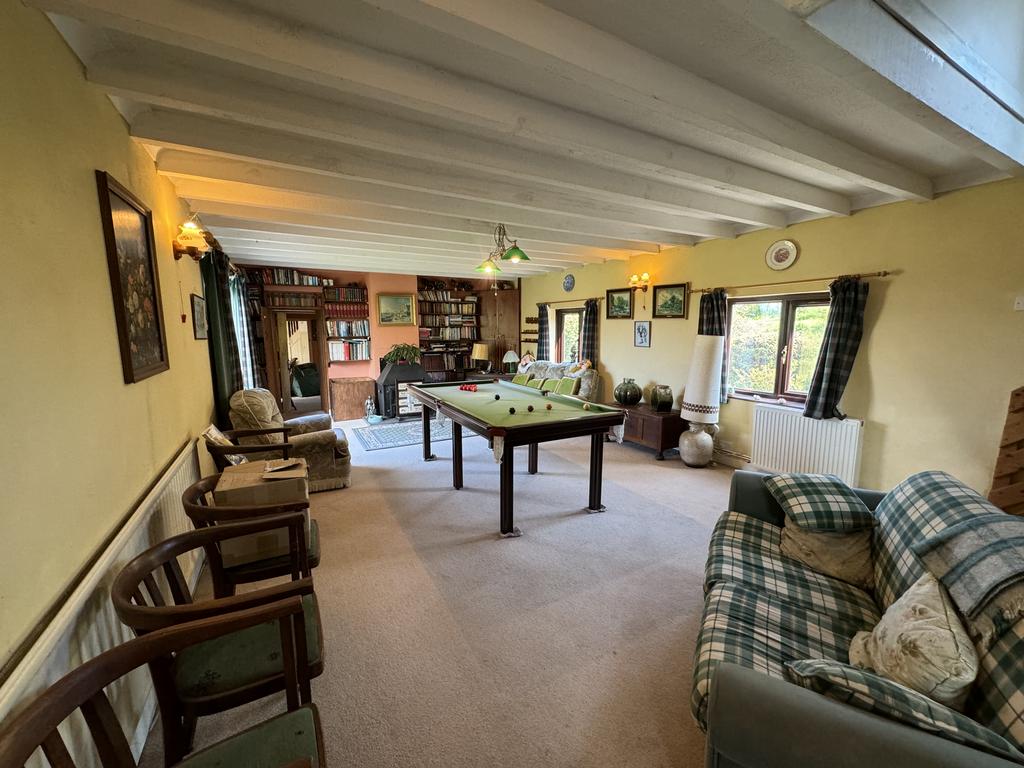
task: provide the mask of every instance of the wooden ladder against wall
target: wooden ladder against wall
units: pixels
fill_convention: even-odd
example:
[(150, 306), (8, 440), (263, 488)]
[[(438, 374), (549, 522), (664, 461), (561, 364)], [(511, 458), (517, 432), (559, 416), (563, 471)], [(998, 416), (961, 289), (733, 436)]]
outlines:
[(1011, 395), (1007, 418), (999, 449), (989, 500), (1007, 512), (1018, 515), (1024, 515), (1024, 386), (1014, 391)]

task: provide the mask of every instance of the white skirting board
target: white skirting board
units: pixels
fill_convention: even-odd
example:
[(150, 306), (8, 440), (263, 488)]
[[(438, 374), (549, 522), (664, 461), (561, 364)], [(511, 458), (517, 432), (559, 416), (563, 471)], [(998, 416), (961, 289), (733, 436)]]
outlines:
[[(187, 487), (199, 479), (197, 443), (191, 439), (179, 452), (109, 545), (102, 553), (0, 689), (0, 719), (4, 718), (29, 698), (84, 662), (134, 636), (118, 619), (110, 598), (110, 588), (119, 570), (140, 552), (169, 537), (193, 529), (181, 503), (181, 495)], [(155, 696), (147, 667), (141, 667), (106, 690), (113, 706), (131, 740), (133, 753), (139, 757), (156, 713)], [(80, 717), (74, 717), (60, 728), (78, 766), (96, 765), (90, 738)], [(193, 587), (200, 574), (202, 562), (198, 553), (188, 561), (180, 560), (185, 577)], [(28, 765), (47, 766), (45, 759), (38, 755)]]

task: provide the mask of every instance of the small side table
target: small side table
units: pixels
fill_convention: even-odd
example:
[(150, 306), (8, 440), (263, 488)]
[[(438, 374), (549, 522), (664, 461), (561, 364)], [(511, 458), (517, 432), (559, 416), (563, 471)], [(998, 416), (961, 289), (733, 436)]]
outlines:
[(679, 437), (688, 427), (687, 421), (681, 418), (679, 410), (659, 412), (646, 404), (626, 406), (611, 401), (608, 405), (620, 408), (627, 412), (624, 428), (623, 440), (643, 445), (657, 451), (656, 460), (664, 460), (664, 451), (678, 448)]

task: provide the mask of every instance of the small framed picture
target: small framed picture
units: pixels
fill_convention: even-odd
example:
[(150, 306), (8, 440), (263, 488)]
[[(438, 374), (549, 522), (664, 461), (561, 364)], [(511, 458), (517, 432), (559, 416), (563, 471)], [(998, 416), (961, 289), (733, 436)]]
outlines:
[(656, 319), (663, 318), (687, 318), (690, 289), (690, 282), (677, 284), (659, 285), (653, 286), (653, 312), (652, 317)]
[(651, 321), (634, 321), (634, 347), (648, 348), (651, 347)]
[(378, 321), (381, 326), (408, 326), (417, 324), (416, 313), (416, 298), (414, 294), (396, 294), (378, 293), (377, 297)]
[(631, 319), (633, 316), (633, 290), (629, 288), (622, 289), (611, 289), (606, 291), (606, 319)]
[(194, 337), (197, 340), (201, 340), (208, 339), (208, 320), (207, 315), (206, 302), (204, 298), (195, 294), (190, 294)]

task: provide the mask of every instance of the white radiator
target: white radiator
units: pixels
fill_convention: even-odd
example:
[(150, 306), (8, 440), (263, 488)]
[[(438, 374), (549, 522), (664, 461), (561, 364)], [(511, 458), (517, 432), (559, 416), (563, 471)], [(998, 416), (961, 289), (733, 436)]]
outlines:
[(863, 422), (855, 419), (839, 420), (835, 419), (817, 420), (804, 417), (800, 411), (789, 407), (757, 403), (754, 413), (753, 440), (751, 463), (753, 467), (767, 471), (824, 473), (836, 475), (851, 486), (857, 486), (860, 464)]
[[(117, 573), (130, 559), (161, 540), (192, 529), (181, 503), (181, 495), (187, 487), (199, 479), (198, 455), (195, 440), (190, 440), (173, 459), (171, 463), (65, 602), (0, 689), (0, 721), (28, 697), (46, 687), (83, 662), (131, 638), (132, 634), (118, 619), (110, 598), (110, 588)], [(137, 758), (143, 747), (155, 714), (155, 697), (147, 667), (142, 667), (106, 690), (131, 743)], [(98, 764), (91, 744), (82, 719), (75, 716), (60, 729), (79, 767)], [(180, 561), (186, 579), (193, 585), (199, 574), (199, 557), (194, 557), (190, 562)], [(29, 766), (47, 766), (45, 759), (38, 752)]]

